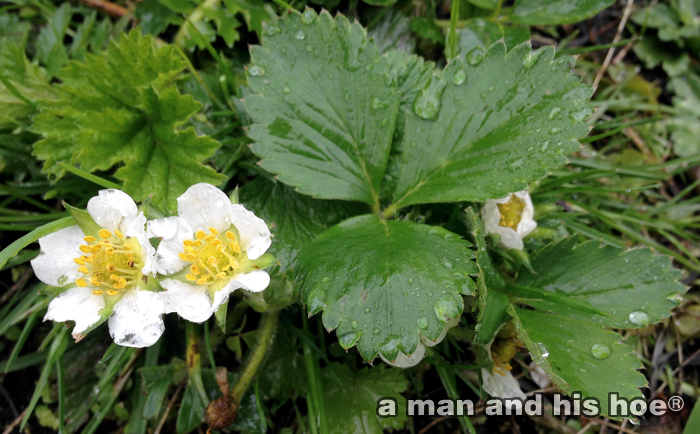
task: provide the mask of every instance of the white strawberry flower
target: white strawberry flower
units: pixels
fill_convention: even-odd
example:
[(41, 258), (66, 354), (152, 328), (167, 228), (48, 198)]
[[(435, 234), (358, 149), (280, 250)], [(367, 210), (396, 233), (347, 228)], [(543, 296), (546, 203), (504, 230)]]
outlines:
[(534, 208), (528, 191), (521, 191), (512, 193), (501, 199), (488, 200), (483, 207), (481, 212), (484, 225), (485, 233), (490, 234), (496, 234), (500, 236), (500, 242), (507, 248), (511, 249), (522, 250), (524, 246), (522, 239), (528, 235), (538, 226), (534, 218)]
[(270, 283), (270, 276), (261, 269), (268, 265), (263, 255), (271, 244), (271, 234), (265, 222), (239, 204), (232, 204), (224, 193), (212, 185), (200, 183), (192, 186), (177, 199), (179, 216), (150, 221), (148, 225), (149, 236), (162, 238), (156, 253), (158, 273), (169, 276), (160, 282), (169, 294), (166, 313), (175, 312), (189, 321), (200, 323), (207, 320), (225, 302), (234, 290), (241, 288), (254, 292), (263, 291)]
[(118, 190), (111, 189), (100, 191), (98, 196), (91, 198), (87, 206), (87, 211), (96, 225), (91, 224), (82, 227), (92, 233), (86, 233), (77, 225), (60, 230), (44, 237), (39, 240), (41, 252), (31, 263), (35, 273), (40, 280), (50, 286), (59, 287), (64, 291), (51, 301), (44, 319), (60, 322), (72, 321), (76, 324), (71, 335), (78, 341), (107, 318), (111, 337), (118, 345), (134, 347), (147, 347), (157, 342), (164, 330), (162, 316), (165, 305), (165, 293), (149, 290), (157, 286), (156, 275), (155, 250), (150, 244), (145, 231), (146, 218), (138, 209), (132, 198)]

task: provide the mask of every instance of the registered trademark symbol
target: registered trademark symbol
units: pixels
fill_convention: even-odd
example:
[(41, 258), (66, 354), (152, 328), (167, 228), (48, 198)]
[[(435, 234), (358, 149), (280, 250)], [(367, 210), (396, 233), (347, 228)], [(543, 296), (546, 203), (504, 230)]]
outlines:
[(680, 412), (684, 407), (684, 402), (683, 398), (679, 395), (673, 395), (668, 398), (668, 407), (670, 411), (676, 412)]

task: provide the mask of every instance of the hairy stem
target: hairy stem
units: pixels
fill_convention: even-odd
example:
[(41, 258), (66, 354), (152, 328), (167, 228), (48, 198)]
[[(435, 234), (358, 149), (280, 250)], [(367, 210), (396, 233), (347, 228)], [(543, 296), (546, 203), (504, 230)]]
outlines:
[(259, 369), (265, 357), (267, 351), (273, 339), (273, 334), (279, 319), (277, 311), (263, 313), (260, 326), (258, 341), (252, 349), (251, 355), (242, 371), (238, 381), (234, 386), (231, 393), (236, 402), (239, 402), (256, 376)]

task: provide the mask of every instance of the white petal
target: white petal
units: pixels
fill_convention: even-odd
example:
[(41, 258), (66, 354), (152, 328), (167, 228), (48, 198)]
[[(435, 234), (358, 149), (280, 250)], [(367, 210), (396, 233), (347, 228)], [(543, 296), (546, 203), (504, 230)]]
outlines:
[(211, 226), (220, 232), (227, 230), (231, 226), (230, 208), (231, 204), (229, 198), (219, 189), (209, 184), (200, 183), (192, 186), (177, 199), (179, 216), (185, 219), (190, 225), (194, 231), (203, 230), (207, 232)]
[(248, 258), (253, 260), (257, 259), (264, 254), (271, 244), (271, 233), (266, 223), (252, 212), (248, 210), (243, 206), (238, 204), (233, 204), (231, 207), (231, 217), (233, 225), (237, 228), (240, 236), (240, 244), (242, 249), (247, 252)]
[(500, 212), (497, 205), (500, 202), (497, 200), (488, 200), (483, 206), (481, 212), (482, 220), (484, 224), (484, 230), (486, 234), (495, 233), (499, 226), (500, 216)]
[(182, 217), (170, 217), (154, 220), (148, 222), (148, 236), (162, 238), (156, 253), (157, 272), (166, 275), (174, 274), (186, 267), (188, 263), (180, 259), (178, 255), (183, 251), (183, 243), (185, 240), (192, 239), (193, 231), (190, 225)]
[(82, 238), (85, 236), (78, 226), (72, 226), (60, 230), (39, 239), (40, 249), (40, 255), (31, 261), (32, 266), (37, 277), (43, 282), (52, 286), (62, 286), (74, 281), (83, 275), (77, 270), (79, 266), (72, 260), (85, 254), (79, 250), (79, 245), (86, 244)]
[(227, 301), (231, 293), (237, 289), (241, 288), (253, 292), (261, 292), (270, 284), (270, 277), (264, 270), (256, 270), (251, 272), (243, 274), (239, 274), (233, 279), (223, 288), (215, 293), (213, 305), (212, 307), (214, 311), (218, 310), (219, 306)]
[(379, 354), (380, 358), (386, 363), (398, 368), (408, 368), (416, 365), (422, 360), (425, 355), (425, 347), (423, 344), (419, 343), (415, 351), (409, 356), (400, 351), (393, 363), (385, 358), (380, 352)]
[(537, 222), (533, 220), (523, 220), (519, 224), (517, 230), (518, 235), (522, 238), (524, 238), (537, 228)]
[(88, 203), (87, 210), (94, 220), (100, 227), (108, 230), (113, 233), (115, 229), (119, 229), (123, 233), (125, 233), (129, 224), (138, 216), (138, 209), (135, 202), (130, 196), (123, 192), (115, 189), (100, 190), (98, 196), (91, 198)]
[(506, 247), (510, 249), (523, 250), (524, 246), (521, 236), (514, 230), (510, 228), (499, 226), (498, 230), (494, 231), (500, 236), (500, 242)]
[(459, 324), (459, 318), (453, 318), (446, 322), (441, 333), (435, 341), (430, 340), (422, 335), (420, 337), (422, 343), (426, 346), (431, 347), (436, 345), (440, 343), (445, 337), (449, 329), (454, 327)]
[(160, 283), (167, 290), (168, 300), (165, 309), (165, 313), (169, 313), (176, 312), (182, 317), (192, 322), (201, 323), (210, 318), (213, 313), (212, 305), (206, 285), (195, 285), (172, 279), (166, 279)]
[(506, 375), (502, 375), (499, 373), (493, 374), (487, 369), (483, 368), (481, 369), (483, 384), (483, 390), (493, 397), (504, 398), (519, 398), (525, 400), (526, 396), (521, 389), (518, 382), (509, 371), (504, 371)]
[(92, 294), (92, 289), (88, 288), (74, 287), (54, 298), (50, 303), (43, 321), (52, 320), (58, 322), (73, 321), (76, 323), (72, 333), (77, 340), (83, 332), (102, 318), (99, 312), (105, 305), (103, 296), (100, 296)]
[(108, 320), (111, 338), (119, 345), (138, 348), (150, 346), (157, 342), (164, 330), (164, 326), (161, 315), (164, 313), (166, 293), (134, 289), (126, 292), (123, 298), (114, 305), (114, 313)]
[(156, 275), (156, 264), (155, 257), (156, 251), (149, 241), (146, 231), (146, 219), (143, 213), (141, 211), (137, 217), (132, 220), (125, 229), (125, 233), (127, 237), (134, 237), (138, 240), (144, 251), (143, 256), (144, 265), (141, 270), (143, 274), (154, 276)]

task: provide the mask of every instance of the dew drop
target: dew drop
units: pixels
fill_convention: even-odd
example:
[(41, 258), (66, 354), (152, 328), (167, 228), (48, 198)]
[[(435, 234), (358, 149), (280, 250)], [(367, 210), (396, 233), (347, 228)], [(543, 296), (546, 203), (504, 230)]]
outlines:
[(287, 83), (283, 89), (283, 93), (285, 94), (289, 94), (291, 91), (289, 84)]
[(612, 350), (610, 346), (606, 344), (597, 343), (592, 346), (591, 351), (592, 355), (596, 358), (602, 360), (609, 358), (612, 353)]
[(428, 327), (428, 319), (424, 316), (420, 316), (418, 319), (418, 326), (422, 329), (427, 329)]
[(257, 65), (253, 65), (248, 68), (248, 71), (249, 75), (254, 76), (264, 76), (265, 72), (264, 68)]
[(453, 78), (453, 83), (456, 85), (461, 85), (466, 79), (466, 74), (464, 71), (460, 69), (460, 70), (456, 72)]
[(296, 39), (303, 40), (305, 38), (305, 34), (303, 30), (299, 29), (295, 34)]
[(562, 130), (562, 129), (557, 127), (553, 127), (549, 132), (550, 135), (557, 134), (563, 131)]
[(467, 61), (470, 65), (475, 66), (479, 64), (485, 57), (485, 53), (483, 49), (481, 47), (477, 47), (473, 49), (468, 53), (467, 52), (466, 59)]
[(303, 22), (308, 25), (314, 22), (317, 16), (317, 14), (313, 9), (307, 8), (301, 17), (302, 22)]
[(388, 119), (387, 118), (383, 118), (381, 122), (381, 126), (384, 127), (386, 127), (388, 123)]
[(324, 283), (326, 283), (330, 281), (332, 279), (329, 277), (326, 277), (322, 278), (321, 282)]
[(411, 277), (407, 279), (407, 283), (410, 285), (412, 285), (414, 281), (415, 280)]
[(561, 108), (559, 107), (554, 107), (550, 112), (548, 118), (549, 119), (551, 120), (555, 118), (557, 114), (561, 111)]
[(265, 34), (268, 36), (273, 36), (281, 32), (281, 30), (279, 27), (272, 25), (265, 27)]
[(358, 328), (358, 324), (357, 321), (353, 320), (351, 323), (351, 327), (354, 329), (357, 329)]
[(439, 112), (441, 105), (440, 100), (446, 85), (444, 81), (435, 76), (431, 78), (427, 88), (422, 90), (418, 98), (414, 101), (413, 110), (416, 114), (422, 118), (431, 120), (436, 118)]
[(377, 97), (374, 97), (372, 101), (371, 105), (373, 109), (377, 109), (386, 108), (387, 106), (387, 104), (383, 101)]
[(381, 331), (378, 327), (375, 327), (373, 330), (373, 334), (375, 335), (379, 335)]
[(446, 258), (443, 258), (442, 262), (445, 267), (450, 270), (453, 268), (453, 263)]
[(366, 307), (364, 310), (365, 313), (368, 313), (372, 310), (368, 307)]
[(646, 312), (642, 311), (635, 311), (629, 314), (629, 321), (633, 323), (634, 324), (641, 326), (645, 326), (650, 324), (650, 320), (649, 316)]

